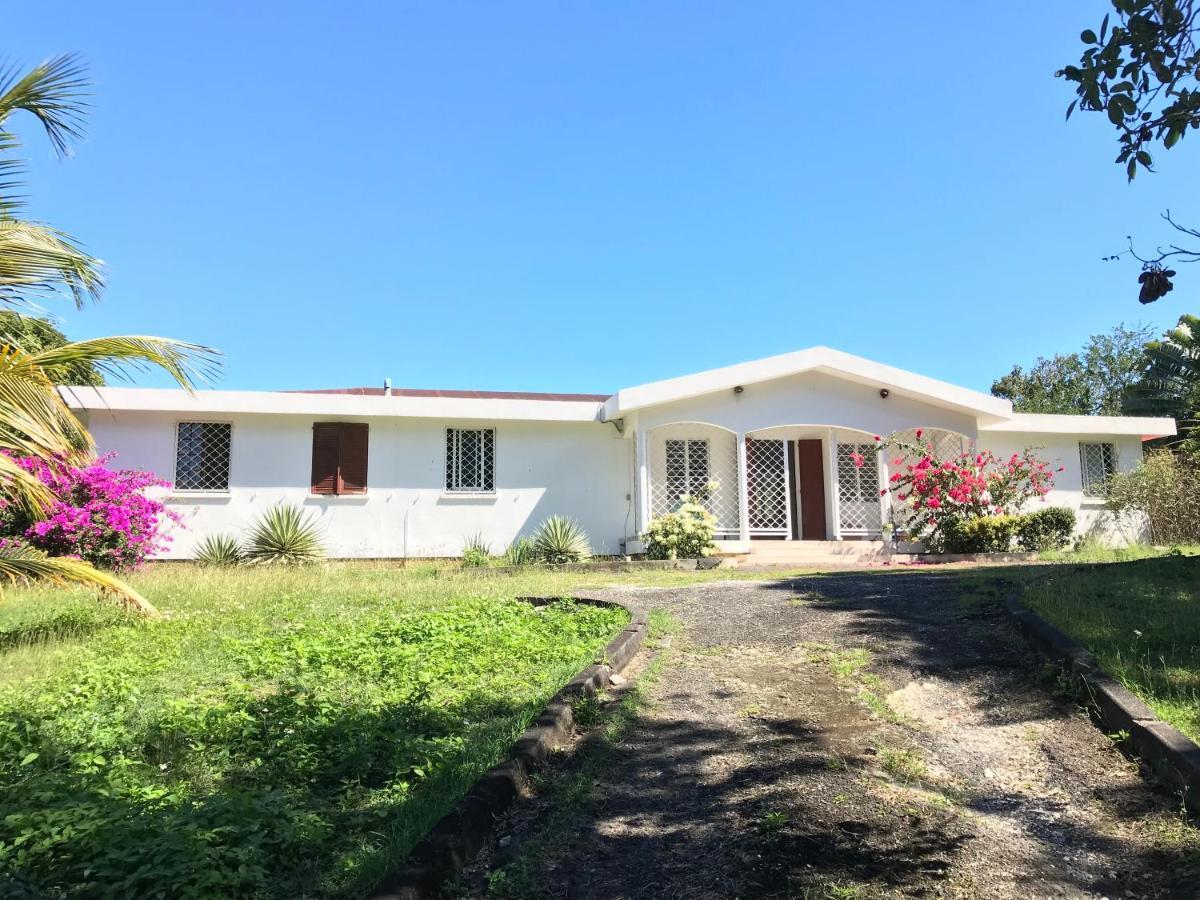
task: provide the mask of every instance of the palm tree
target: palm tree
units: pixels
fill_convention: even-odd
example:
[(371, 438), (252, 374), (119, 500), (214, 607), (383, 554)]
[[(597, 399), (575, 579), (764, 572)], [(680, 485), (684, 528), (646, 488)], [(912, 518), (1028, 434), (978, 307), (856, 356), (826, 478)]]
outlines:
[(1176, 327), (1165, 334), (1162, 340), (1151, 341), (1146, 344), (1144, 365), (1139, 380), (1128, 390), (1123, 407), (1125, 412), (1132, 414), (1169, 416), (1192, 426), (1183, 436), (1172, 441), (1190, 452), (1200, 452), (1200, 430), (1195, 424), (1200, 414), (1200, 317), (1186, 314), (1181, 316)]
[[(10, 338), (0, 345), (0, 502), (18, 504), (35, 516), (44, 514), (53, 498), (46, 487), (14, 461), (14, 457), (29, 456), (80, 464), (95, 455), (90, 435), (61, 397), (50, 374), (72, 364), (92, 364), (105, 373), (118, 376), (149, 366), (162, 368), (188, 391), (215, 369), (215, 351), (203, 346), (154, 337), (122, 336), (69, 343), (57, 348), (26, 351)], [(73, 238), (43, 224), (20, 219), (23, 202), (13, 191), (21, 185), (24, 165), (19, 159), (0, 159), (0, 304), (17, 312), (36, 309), (36, 300), (58, 297), (71, 300), (78, 308), (99, 297), (104, 286), (101, 262), (87, 253)], [(83, 67), (75, 56), (63, 55), (47, 61), (23, 74), (16, 68), (0, 69), (0, 155), (21, 146), (8, 121), (22, 111), (37, 118), (59, 157), (68, 155), (72, 144), (82, 136), (89, 84)], [(32, 550), (0, 550), (0, 577), (9, 581), (45, 580), (57, 583), (81, 583), (112, 592), (129, 607), (154, 615), (154, 606), (124, 582), (79, 560), (48, 557)]]

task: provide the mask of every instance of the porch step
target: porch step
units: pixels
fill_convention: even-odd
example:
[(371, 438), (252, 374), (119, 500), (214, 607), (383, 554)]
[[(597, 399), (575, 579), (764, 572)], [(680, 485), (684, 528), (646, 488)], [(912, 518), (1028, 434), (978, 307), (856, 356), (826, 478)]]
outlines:
[(760, 541), (751, 541), (749, 556), (766, 559), (783, 558), (836, 557), (859, 558), (880, 557), (890, 555), (890, 550), (884, 541)]

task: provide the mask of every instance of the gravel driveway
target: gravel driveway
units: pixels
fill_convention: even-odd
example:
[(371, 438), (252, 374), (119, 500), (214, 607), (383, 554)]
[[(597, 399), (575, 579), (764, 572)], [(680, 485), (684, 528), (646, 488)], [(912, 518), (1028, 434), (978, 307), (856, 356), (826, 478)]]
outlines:
[[(775, 897), (850, 898), (891, 897), (1200, 897), (1200, 842), (1167, 793), (1156, 791), (1056, 686), (999, 611), (999, 589), (952, 572), (843, 573), (763, 582), (722, 582), (677, 589), (609, 589), (614, 594), (636, 590), (645, 604), (670, 611), (684, 626), (664, 655), (645, 704), (615, 738), (598, 729), (541, 781), (546, 789), (520, 803), (487, 864), (500, 873), (475, 889), (510, 895), (592, 898)], [(571, 777), (575, 757), (604, 762), (583, 784)], [(587, 751), (588, 742), (606, 742), (603, 755)]]

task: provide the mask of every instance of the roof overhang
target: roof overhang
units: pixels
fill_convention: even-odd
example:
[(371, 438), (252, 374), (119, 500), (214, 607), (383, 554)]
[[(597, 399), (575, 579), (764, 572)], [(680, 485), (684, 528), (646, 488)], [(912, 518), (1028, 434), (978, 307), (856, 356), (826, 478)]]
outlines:
[(811, 372), (819, 372), (875, 388), (885, 388), (899, 396), (906, 396), (949, 409), (974, 415), (984, 421), (1008, 419), (1012, 414), (1011, 402), (1003, 399), (824, 347), (816, 347), (620, 390), (604, 403), (603, 416), (608, 421), (639, 409), (688, 399), (724, 390)]
[(137, 412), (168, 412), (186, 415), (217, 416), (239, 414), (303, 415), (314, 416), (508, 420), (571, 422), (594, 422), (599, 420), (602, 404), (594, 400), (582, 401), (444, 397), (375, 396), (257, 391), (202, 390), (191, 393), (178, 389), (110, 387), (64, 387), (59, 390), (69, 406), (75, 410)]
[(1139, 436), (1143, 441), (1177, 434), (1175, 419), (1169, 418), (1100, 416), (1016, 413), (1004, 421), (979, 425), (979, 431), (1018, 433), (1038, 433), (1107, 436)]

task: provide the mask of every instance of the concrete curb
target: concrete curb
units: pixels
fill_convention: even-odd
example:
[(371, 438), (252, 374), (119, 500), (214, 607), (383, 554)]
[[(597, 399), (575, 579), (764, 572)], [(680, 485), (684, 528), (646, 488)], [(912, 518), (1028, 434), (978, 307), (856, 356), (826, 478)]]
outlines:
[(1194, 814), (1200, 814), (1200, 746), (1177, 729), (1160, 719), (1146, 703), (1102, 670), (1093, 656), (1082, 646), (1022, 604), (1015, 594), (1006, 599), (1007, 612), (1019, 630), (1047, 656), (1062, 663), (1086, 699), (1090, 712), (1109, 733), (1128, 732), (1127, 746), (1182, 796), (1185, 807)]
[[(612, 674), (621, 672), (644, 643), (648, 625), (646, 609), (636, 604), (574, 596), (577, 602), (625, 608), (630, 614), (630, 624), (605, 647), (598, 662), (583, 669), (554, 696), (541, 713), (512, 746), (507, 759), (488, 770), (446, 816), (441, 819), (414, 849), (402, 867), (385, 878), (370, 900), (428, 900), (439, 896), (442, 883), (469, 863), (487, 840), (496, 818), (510, 807), (527, 783), (530, 776), (554, 749), (566, 743), (574, 726), (573, 700), (593, 696), (608, 685)], [(526, 598), (520, 598), (539, 606), (560, 598)]]

